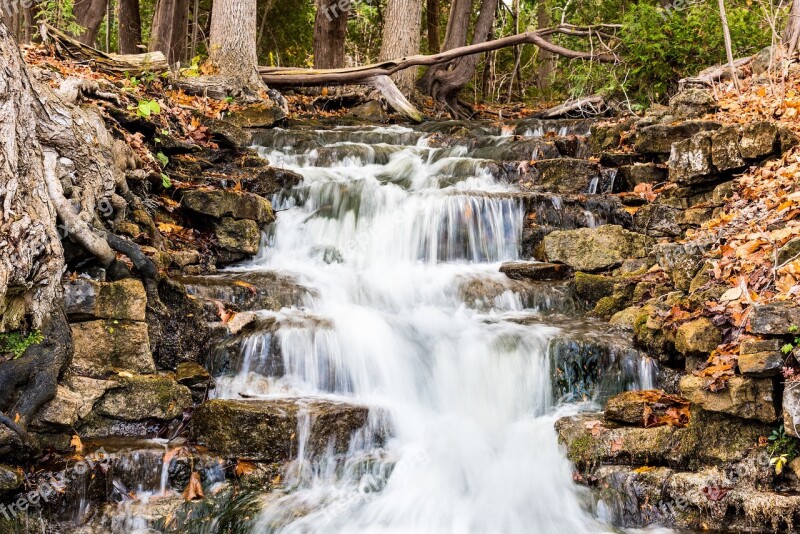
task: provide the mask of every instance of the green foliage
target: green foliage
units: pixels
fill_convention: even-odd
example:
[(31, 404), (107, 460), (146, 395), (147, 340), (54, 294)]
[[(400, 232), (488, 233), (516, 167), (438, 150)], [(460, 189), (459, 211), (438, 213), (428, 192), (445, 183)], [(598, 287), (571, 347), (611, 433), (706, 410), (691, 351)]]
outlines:
[(799, 441), (795, 438), (787, 434), (782, 423), (768, 438), (769, 443), (770, 460), (770, 464), (774, 469), (777, 475), (781, 474), (785, 466), (799, 455), (798, 448)]
[(161, 163), (162, 167), (166, 167), (169, 163), (169, 158), (161, 152), (157, 152), (156, 159)]
[(172, 187), (172, 185), (171, 180), (169, 176), (163, 173), (161, 175), (162, 182), (162, 186), (164, 189), (168, 189)]
[(77, 23), (74, 12), (74, 0), (40, 0), (38, 4), (39, 9), (37, 13), (38, 18), (45, 21), (49, 24), (62, 30), (75, 35), (80, 35), (86, 30)]
[(137, 106), (128, 108), (131, 109), (135, 109), (140, 117), (144, 118), (148, 118), (152, 115), (156, 115), (161, 112), (161, 108), (159, 103), (155, 100), (145, 100), (140, 100)]
[(14, 359), (20, 358), (30, 346), (38, 344), (42, 342), (44, 338), (40, 331), (36, 330), (28, 334), (24, 335), (19, 332), (0, 333), (0, 352), (13, 354)]
[[(793, 352), (800, 344), (800, 337), (794, 337), (793, 341), (784, 345), (781, 349), (782, 353), (787, 355)], [(794, 334), (798, 334), (799, 329), (798, 329), (797, 325), (793, 325), (788, 328), (789, 333)]]
[[(681, 78), (692, 75), (709, 66), (726, 61), (722, 27), (718, 9), (714, 3), (697, 2), (682, 10), (666, 11), (659, 6), (642, 3), (631, 6), (622, 18), (623, 28), (620, 35), (624, 48), (627, 76), (624, 82), (624, 89), (629, 93), (636, 95), (638, 100), (658, 101), (663, 99), (668, 91), (672, 91)], [(770, 44), (771, 33), (756, 9), (734, 4), (727, 10), (735, 57), (746, 56)]]
[(200, 68), (201, 56), (195, 56), (192, 60), (191, 65), (188, 67), (180, 70), (181, 75), (185, 77), (199, 77), (201, 74)]

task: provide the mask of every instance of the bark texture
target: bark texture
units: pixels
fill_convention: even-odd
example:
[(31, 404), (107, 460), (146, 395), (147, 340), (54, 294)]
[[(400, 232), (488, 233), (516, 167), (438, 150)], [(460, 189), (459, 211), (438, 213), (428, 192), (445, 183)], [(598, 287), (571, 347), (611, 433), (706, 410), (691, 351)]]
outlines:
[(791, 8), (789, 13), (786, 27), (784, 31), (782, 41), (787, 50), (790, 57), (797, 51), (798, 40), (800, 37), (800, 0), (793, 0)]
[(189, 9), (189, 0), (157, 0), (151, 33), (150, 46), (150, 51), (161, 51), (167, 58), (170, 65), (183, 61), (186, 53), (188, 31)]
[(317, 10), (316, 14), (313, 39), (314, 67), (318, 69), (328, 69), (343, 68), (345, 64), (345, 42), (347, 30), (347, 23), (350, 13), (348, 3), (348, 11), (340, 10), (338, 0), (316, 0)]
[(220, 76), (233, 80), (234, 84), (241, 87), (254, 94), (264, 88), (257, 71), (258, 58), (257, 53), (257, 0), (215, 0), (212, 13), (210, 41), (210, 61), (218, 67)]
[[(422, 0), (389, 0), (385, 15), (385, 22), (382, 43), (379, 56), (380, 61), (420, 54), (421, 16)], [(392, 78), (399, 89), (406, 95), (412, 94), (416, 78), (416, 69), (407, 69), (393, 75)]]
[(427, 0), (426, 5), (426, 20), (428, 43), (428, 54), (434, 54), (440, 52), (441, 48), (440, 27), (440, 9), (439, 0)]
[(75, 0), (73, 13), (74, 11), (76, 22), (86, 30), (78, 37), (79, 41), (85, 44), (91, 45), (95, 42), (99, 28), (106, 15), (108, 0)]
[[(421, 91), (429, 95), (452, 116), (462, 118), (470, 116), (472, 112), (458, 101), (458, 94), (474, 74), (480, 57), (475, 54), (459, 58), (448, 63), (430, 67), (418, 85)], [(444, 45), (445, 50), (462, 47), (466, 44), (472, 7), (472, 0), (453, 0)], [(485, 42), (490, 36), (499, 0), (482, 0), (480, 11), (473, 33), (472, 45)]]
[(141, 31), (141, 17), (139, 0), (119, 0), (119, 54), (135, 54), (141, 52), (139, 46), (142, 42)]

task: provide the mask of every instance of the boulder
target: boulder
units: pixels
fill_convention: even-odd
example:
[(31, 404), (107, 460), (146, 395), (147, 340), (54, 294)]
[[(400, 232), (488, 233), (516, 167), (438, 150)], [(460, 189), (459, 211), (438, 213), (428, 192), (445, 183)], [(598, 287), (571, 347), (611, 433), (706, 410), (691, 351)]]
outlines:
[(641, 306), (631, 306), (618, 312), (611, 317), (609, 321), (610, 325), (625, 331), (633, 332), (636, 319), (641, 311)]
[(348, 115), (362, 120), (374, 123), (384, 123), (388, 121), (388, 115), (383, 106), (379, 100), (371, 100), (363, 104), (357, 106), (351, 109)]
[(746, 159), (759, 159), (776, 153), (779, 149), (778, 129), (776, 125), (770, 122), (765, 121), (749, 123), (743, 126), (739, 146), (741, 156)]
[(800, 306), (790, 302), (784, 301), (769, 304), (753, 306), (750, 316), (748, 331), (756, 334), (769, 335), (785, 335), (790, 333), (800, 326)]
[(280, 107), (273, 104), (258, 103), (230, 113), (223, 120), (239, 128), (269, 128), (273, 127), (279, 122), (286, 118), (286, 115)]
[(653, 247), (653, 253), (659, 266), (669, 275), (676, 288), (684, 292), (688, 290), (693, 279), (702, 265), (703, 256), (707, 247), (692, 242), (688, 243), (668, 243), (658, 244)]
[(614, 396), (607, 401), (604, 414), (607, 421), (637, 426), (645, 426), (649, 427), (670, 424), (674, 426), (685, 426), (689, 423), (688, 408), (689, 402), (679, 397), (669, 395), (662, 391), (654, 390), (637, 390), (635, 391), (627, 391)]
[(611, 296), (614, 292), (615, 286), (617, 280), (613, 277), (595, 274), (580, 272), (575, 273), (575, 281), (576, 295), (589, 304), (593, 305), (603, 298)]
[(219, 219), (226, 217), (231, 217), (235, 219), (249, 219), (261, 224), (273, 223), (275, 217), (269, 201), (255, 194), (243, 192), (218, 190), (191, 190), (184, 192), (182, 199), (182, 207), (192, 212), (213, 217)]
[(741, 373), (748, 376), (761, 377), (775, 376), (779, 374), (784, 364), (784, 356), (781, 350), (782, 342), (778, 339), (750, 339), (742, 342), (738, 362), (739, 369)]
[(673, 143), (683, 141), (702, 131), (712, 131), (720, 128), (721, 124), (716, 122), (706, 121), (686, 121), (676, 124), (655, 124), (640, 128), (637, 132), (635, 140), (635, 147), (638, 152), (646, 154), (670, 154)]
[(595, 271), (619, 265), (628, 258), (641, 258), (647, 256), (651, 243), (650, 238), (624, 229), (620, 226), (614, 225), (605, 225), (595, 228), (583, 228), (572, 230), (556, 231), (549, 234), (544, 238), (542, 245), (543, 254), (546, 261), (563, 263), (576, 270), (587, 271)]
[(726, 389), (718, 392), (713, 392), (705, 388), (705, 382), (703, 378), (691, 375), (685, 375), (680, 382), (680, 389), (683, 396), (706, 411), (724, 413), (745, 419), (752, 419), (767, 423), (774, 423), (779, 418), (775, 407), (774, 386), (772, 379), (759, 379), (735, 376), (728, 380)]
[(673, 143), (669, 160), (669, 179), (674, 182), (694, 184), (702, 182), (712, 177), (714, 170), (712, 158), (711, 132), (701, 132), (688, 139)]
[(260, 247), (261, 237), (261, 232), (258, 224), (253, 220), (237, 220), (230, 217), (224, 217), (219, 222), (214, 225), (214, 231), (218, 246), (225, 250), (235, 253), (239, 253), (245, 255), (254, 255), (258, 253)]
[(671, 98), (669, 102), (670, 113), (681, 120), (699, 118), (707, 114), (716, 112), (717, 107), (716, 100), (708, 91), (698, 88), (690, 87), (680, 92)]
[(208, 384), (211, 376), (205, 368), (197, 363), (193, 362), (183, 362), (178, 365), (176, 371), (176, 381), (181, 384), (191, 388), (195, 386)]
[(67, 427), (73, 427), (79, 420), (88, 416), (95, 404), (108, 390), (120, 386), (117, 382), (109, 380), (98, 380), (85, 377), (73, 376), (66, 379), (63, 385), (58, 385), (55, 397), (41, 408), (34, 423), (36, 426), (53, 425)]
[(721, 128), (711, 134), (711, 158), (713, 166), (718, 172), (723, 172), (736, 170), (745, 167), (746, 163), (741, 154), (740, 149), (740, 141), (741, 133), (738, 126), (729, 125)]
[(73, 360), (70, 368), (75, 374), (98, 378), (104, 378), (116, 372), (123, 371), (144, 374), (154, 373), (156, 369), (150, 347), (147, 323), (112, 320), (98, 320), (72, 324), (71, 327), (74, 350)]
[(308, 442), (304, 446), (311, 455), (323, 453), (332, 441), (334, 449), (341, 453), (346, 452), (353, 433), (366, 426), (370, 410), (365, 406), (314, 399), (292, 399), (288, 400), (212, 400), (205, 403), (194, 412), (191, 425), (191, 435), (193, 440), (227, 457), (246, 458), (259, 461), (272, 462), (288, 461), (296, 456), (298, 444), (298, 424), (302, 418), (309, 418)]
[(600, 174), (599, 164), (585, 159), (565, 158), (555, 158), (538, 160), (531, 166), (535, 174), (534, 185), (550, 192), (566, 194), (571, 193), (589, 193), (593, 182), (598, 181)]
[(180, 385), (172, 378), (168, 376), (146, 376), (128, 375), (115, 377), (120, 386), (108, 392), (96, 406), (95, 411), (99, 415), (114, 419), (132, 422), (152, 420), (168, 421), (179, 417), (192, 406), (192, 399), (191, 392), (186, 386)]
[(501, 265), (500, 271), (510, 278), (516, 280), (532, 280), (536, 281), (557, 280), (562, 280), (568, 277), (570, 272), (567, 266), (562, 264), (557, 264), (537, 262), (508, 262)]
[(637, 210), (633, 217), (633, 224), (632, 228), (638, 232), (651, 237), (676, 237), (682, 235), (682, 229), (677, 220), (681, 210), (659, 203), (650, 203), (643, 206)]
[(708, 318), (702, 317), (697, 319), (689, 321), (680, 325), (677, 330), (675, 340), (675, 347), (677, 351), (685, 355), (698, 354), (707, 354), (716, 349), (718, 345), (722, 343), (722, 332)]
[(795, 437), (800, 438), (800, 382), (794, 381), (790, 381), (785, 384), (782, 401), (783, 413), (783, 422), (786, 433)]
[(25, 479), (23, 470), (21, 468), (0, 464), (0, 494), (16, 490), (21, 487)]
[(145, 321), (147, 298), (143, 284), (139, 280), (132, 278), (125, 279), (114, 282), (100, 282), (83, 278), (79, 278), (64, 284), (66, 311), (71, 321), (79, 321), (95, 319), (112, 319), (132, 321)]
[(194, 116), (198, 117), (202, 124), (206, 127), (211, 135), (212, 140), (224, 148), (234, 149), (247, 147), (251, 144), (252, 138), (250, 133), (228, 121), (210, 118), (202, 114), (198, 113)]

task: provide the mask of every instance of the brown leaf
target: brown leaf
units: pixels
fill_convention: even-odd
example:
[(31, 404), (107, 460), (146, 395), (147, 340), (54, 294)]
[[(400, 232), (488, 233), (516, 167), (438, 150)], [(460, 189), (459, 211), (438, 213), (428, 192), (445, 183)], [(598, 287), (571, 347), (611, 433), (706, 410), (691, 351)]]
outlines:
[(194, 471), (191, 476), (188, 484), (182, 495), (186, 501), (190, 501), (204, 498), (204, 493), (203, 491), (199, 473)]
[(73, 435), (70, 441), (70, 446), (74, 448), (74, 451), (78, 454), (83, 454), (84, 447), (80, 438), (78, 435)]
[(256, 465), (250, 462), (242, 461), (244, 460), (239, 460), (235, 468), (235, 475), (239, 477), (245, 475), (252, 473), (256, 469)]

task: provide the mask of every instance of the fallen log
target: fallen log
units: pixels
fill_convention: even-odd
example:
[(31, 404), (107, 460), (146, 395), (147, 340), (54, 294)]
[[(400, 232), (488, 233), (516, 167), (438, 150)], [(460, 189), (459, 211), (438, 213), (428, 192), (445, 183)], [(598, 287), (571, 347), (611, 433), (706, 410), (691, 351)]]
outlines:
[(534, 118), (545, 119), (555, 119), (572, 113), (576, 113), (582, 117), (596, 116), (606, 111), (606, 107), (604, 97), (597, 95), (587, 97), (578, 99), (570, 100), (561, 104), (538, 112), (533, 115)]
[(752, 62), (755, 56), (750, 56), (736, 60), (731, 64), (718, 65), (706, 69), (700, 72), (697, 76), (685, 78), (679, 81), (679, 91), (682, 91), (686, 86), (693, 85), (697, 85), (710, 86), (717, 82), (726, 74), (730, 74), (732, 65), (735, 68), (747, 65)]

